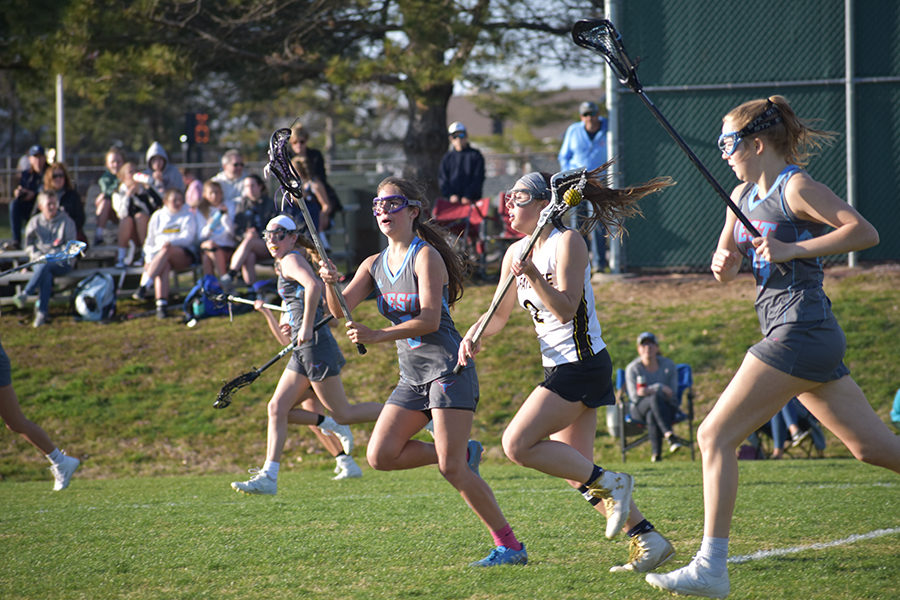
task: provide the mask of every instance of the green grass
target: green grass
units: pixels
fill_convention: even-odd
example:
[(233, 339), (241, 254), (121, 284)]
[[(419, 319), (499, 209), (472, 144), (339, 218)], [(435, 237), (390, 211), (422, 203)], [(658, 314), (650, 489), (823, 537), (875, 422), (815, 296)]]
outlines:
[[(280, 493), (274, 497), (246, 497), (230, 491), (229, 482), (238, 475), (148, 477), (93, 480), (77, 476), (67, 491), (53, 494), (48, 481), (0, 484), (0, 559), (0, 597), (28, 599), (310, 598), (399, 599), (501, 599), (668, 598), (645, 584), (641, 575), (607, 572), (610, 566), (627, 560), (627, 541), (603, 538), (604, 520), (563, 482), (508, 463), (487, 464), (482, 471), (514, 529), (529, 549), (530, 565), (472, 571), (466, 564), (486, 555), (492, 545), (487, 531), (434, 468), (380, 474), (366, 467), (364, 479), (330, 482), (330, 472), (320, 468), (289, 468), (279, 477)], [(896, 558), (900, 541), (900, 511), (897, 476), (852, 460), (742, 462), (742, 479), (731, 547), (732, 555), (825, 543), (886, 528), (895, 530), (881, 537), (731, 565), (732, 598), (881, 599), (900, 595)], [(636, 500), (644, 512), (677, 546), (672, 568), (685, 564), (698, 547), (703, 518), (698, 463), (628, 464), (637, 481)]]

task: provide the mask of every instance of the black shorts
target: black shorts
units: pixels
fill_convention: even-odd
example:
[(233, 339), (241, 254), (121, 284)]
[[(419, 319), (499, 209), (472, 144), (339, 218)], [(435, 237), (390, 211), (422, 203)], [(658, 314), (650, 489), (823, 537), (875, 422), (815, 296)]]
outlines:
[(615, 404), (615, 393), (612, 381), (612, 363), (608, 351), (604, 348), (601, 352), (587, 359), (557, 366), (544, 368), (545, 380), (539, 385), (555, 393), (569, 402), (580, 402), (591, 408)]

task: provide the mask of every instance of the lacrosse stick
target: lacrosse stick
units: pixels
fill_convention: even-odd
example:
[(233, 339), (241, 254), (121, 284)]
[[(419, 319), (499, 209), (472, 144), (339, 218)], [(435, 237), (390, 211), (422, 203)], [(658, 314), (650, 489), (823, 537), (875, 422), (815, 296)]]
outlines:
[(15, 267), (4, 272), (0, 273), (0, 278), (4, 277), (19, 270), (38, 264), (62, 261), (71, 259), (83, 254), (86, 244), (85, 242), (74, 240), (69, 240), (62, 249), (56, 252), (46, 254), (35, 260)]
[[(583, 168), (578, 168), (557, 173), (552, 176), (550, 184), (551, 192), (551, 201), (541, 212), (535, 228), (522, 250), (520, 254), (520, 259), (529, 255), (541, 233), (548, 223), (558, 223), (568, 209), (579, 204), (583, 198), (582, 193), (587, 181), (587, 170)], [(478, 343), (483, 333), (510, 287), (515, 276), (509, 273), (492, 300), (487, 312), (475, 332), (472, 339), (473, 346)], [(464, 367), (460, 363), (454, 367), (453, 374), (459, 374)], [(569, 186), (560, 198), (559, 190), (565, 185)]]
[[(572, 36), (575, 44), (601, 55), (621, 84), (627, 87), (637, 94), (656, 119), (673, 139), (715, 190), (728, 207), (733, 212), (749, 233), (755, 237), (762, 237), (760, 233), (732, 200), (723, 188), (682, 138), (656, 107), (644, 91), (637, 75), (635, 66), (625, 51), (621, 36), (610, 21), (605, 19), (584, 19), (575, 23), (572, 29)], [(783, 276), (788, 272), (788, 266), (782, 263), (772, 263)]]
[[(254, 368), (225, 383), (220, 390), (212, 407), (219, 409), (224, 408), (230, 405), (232, 395), (239, 389), (247, 386), (254, 382), (263, 372), (287, 354), (294, 350), (297, 346), (297, 342), (293, 342), (285, 347), (259, 368)], [(334, 318), (330, 315), (325, 317), (315, 324), (314, 331), (325, 325)]]
[[(283, 128), (275, 131), (271, 137), (268, 151), (269, 161), (265, 167), (264, 172), (273, 174), (278, 180), (282, 187), (283, 201), (287, 194), (294, 197), (303, 217), (311, 239), (321, 260), (328, 264), (329, 260), (307, 207), (303, 198), (301, 179), (290, 160), (288, 143), (291, 135), (291, 129)], [(336, 295), (346, 321), (352, 321), (352, 317), (340, 288), (334, 283), (329, 283)], [(357, 350), (360, 355), (367, 353), (364, 344), (356, 343)]]
[[(254, 306), (256, 301), (223, 293), (219, 294), (210, 294), (204, 291), (204, 295), (208, 297), (212, 302), (218, 306), (222, 306), (228, 303), (238, 303)], [(263, 303), (262, 306), (271, 310), (283, 312), (287, 312), (287, 309), (282, 306), (268, 303)]]

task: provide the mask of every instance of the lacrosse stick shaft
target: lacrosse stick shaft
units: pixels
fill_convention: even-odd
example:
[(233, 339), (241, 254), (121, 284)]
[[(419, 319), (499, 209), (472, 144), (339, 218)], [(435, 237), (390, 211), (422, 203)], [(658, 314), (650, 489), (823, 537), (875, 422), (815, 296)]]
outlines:
[[(255, 301), (231, 295), (227, 295), (226, 299), (228, 302), (245, 304), (250, 305), (255, 305)], [(271, 310), (283, 312), (287, 312), (287, 309), (282, 306), (268, 303), (263, 303), (262, 306)]]
[(68, 242), (60, 251), (49, 253), (37, 259), (21, 265), (9, 269), (0, 273), (0, 278), (4, 277), (17, 271), (28, 268), (34, 265), (49, 262), (55, 262), (74, 258), (81, 254), (87, 245), (83, 242), (73, 240)]
[[(284, 356), (294, 350), (298, 346), (297, 342), (290, 342), (292, 343), (286, 346), (276, 355), (260, 367), (256, 369), (257, 373), (261, 373)], [(333, 316), (327, 315), (314, 324), (314, 331), (316, 331), (328, 323), (333, 319)]]
[[(327, 264), (329, 260), (324, 248), (318, 235), (317, 230), (303, 198), (298, 196), (296, 203), (299, 207), (304, 219), (306, 226), (317, 252), (322, 260)], [(331, 286), (336, 295), (342, 311), (346, 320), (352, 321), (352, 317), (341, 290), (336, 283), (326, 284)], [(356, 345), (358, 353), (361, 355), (365, 354), (367, 350), (363, 344), (357, 343)]]
[[(483, 318), (474, 333), (472, 339), (473, 346), (477, 344), (481, 338), (486, 328), (509, 289), (515, 277), (514, 273), (509, 273), (496, 294)], [(551, 222), (548, 218), (544, 223), (540, 224), (531, 235), (526, 244), (519, 258), (527, 257), (532, 250), (543, 229)], [(459, 374), (464, 367), (460, 363), (454, 367), (453, 374)]]

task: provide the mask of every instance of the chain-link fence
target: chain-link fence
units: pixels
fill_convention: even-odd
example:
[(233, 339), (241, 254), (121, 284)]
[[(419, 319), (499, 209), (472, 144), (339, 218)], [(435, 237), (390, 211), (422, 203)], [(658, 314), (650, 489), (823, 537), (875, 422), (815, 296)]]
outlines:
[[(777, 94), (785, 96), (801, 117), (818, 120), (815, 126), (839, 133), (837, 141), (813, 158), (808, 168), (811, 175), (854, 204), (881, 232), (881, 244), (858, 255), (860, 260), (900, 260), (900, 241), (892, 234), (900, 223), (897, 192), (900, 175), (900, 24), (900, 3), (865, 0), (850, 2), (852, 27), (848, 28), (849, 53), (845, 47), (845, 0), (800, 0), (776, 4), (759, 0), (726, 3), (719, 0), (630, 0), (616, 2), (615, 23), (631, 56), (639, 62), (638, 74), (648, 96), (727, 191), (738, 183), (715, 145), (724, 113), (746, 100)], [(616, 152), (625, 185), (669, 174), (678, 185), (643, 202), (646, 219), (629, 221), (625, 249), (625, 269), (676, 268), (705, 271), (724, 221), (725, 207), (713, 189), (658, 123), (637, 95), (616, 84), (619, 100), (620, 143)], [(845, 56), (852, 57), (851, 86), (845, 80)], [(829, 263), (847, 262), (847, 255), (827, 258)]]

